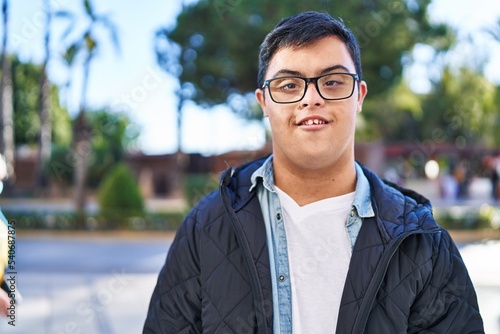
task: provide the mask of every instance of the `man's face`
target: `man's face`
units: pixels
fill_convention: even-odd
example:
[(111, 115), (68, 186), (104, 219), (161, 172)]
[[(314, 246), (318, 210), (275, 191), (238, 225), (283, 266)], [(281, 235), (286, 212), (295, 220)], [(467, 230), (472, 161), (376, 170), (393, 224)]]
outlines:
[[(353, 94), (350, 98), (342, 100), (324, 100), (319, 94), (314, 84), (309, 82), (306, 94), (301, 101), (288, 104), (277, 104), (270, 98), (268, 86), (264, 90), (256, 89), (256, 97), (264, 111), (264, 116), (269, 118), (273, 137), (273, 150), (275, 163), (285, 164), (292, 168), (297, 167), (303, 169), (316, 169), (329, 168), (352, 162), (354, 158), (353, 153), (356, 114), (361, 111), (363, 100), (367, 92), (367, 87), (365, 82), (356, 83)], [(314, 77), (329, 73), (341, 72), (356, 73), (354, 63), (344, 43), (334, 36), (329, 36), (319, 40), (313, 44), (298, 48), (284, 48), (277, 51), (271, 59), (265, 79), (287, 76)]]

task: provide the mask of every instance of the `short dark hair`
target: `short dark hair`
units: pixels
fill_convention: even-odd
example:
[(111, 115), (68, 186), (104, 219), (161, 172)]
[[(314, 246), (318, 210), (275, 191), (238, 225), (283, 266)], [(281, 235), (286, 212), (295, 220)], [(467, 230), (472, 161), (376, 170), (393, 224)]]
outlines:
[(354, 63), (356, 72), (361, 80), (362, 74), (359, 44), (351, 31), (346, 27), (341, 19), (336, 19), (326, 13), (321, 13), (312, 11), (308, 11), (281, 20), (272, 31), (268, 33), (260, 47), (258, 77), (258, 86), (262, 87), (269, 63), (274, 54), (280, 49), (286, 47), (298, 47), (311, 44), (322, 38), (330, 36), (337, 36), (346, 46)]

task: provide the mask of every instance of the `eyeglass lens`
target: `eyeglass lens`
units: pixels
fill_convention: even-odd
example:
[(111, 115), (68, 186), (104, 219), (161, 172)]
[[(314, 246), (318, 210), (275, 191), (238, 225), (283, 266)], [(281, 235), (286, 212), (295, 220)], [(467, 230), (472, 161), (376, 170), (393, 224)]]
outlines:
[[(310, 81), (316, 81), (316, 87), (323, 98), (329, 100), (344, 99), (349, 97), (353, 94), (355, 80), (352, 75), (336, 73), (325, 75)], [(279, 103), (294, 102), (301, 100), (304, 96), (308, 85), (305, 78), (297, 77), (281, 77), (269, 81), (269, 88), (271, 96), (274, 101)]]

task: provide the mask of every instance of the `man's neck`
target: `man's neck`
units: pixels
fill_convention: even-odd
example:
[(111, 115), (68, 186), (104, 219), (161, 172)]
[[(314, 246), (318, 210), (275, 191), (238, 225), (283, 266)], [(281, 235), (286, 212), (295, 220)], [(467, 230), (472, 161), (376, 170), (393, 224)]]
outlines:
[(322, 169), (307, 169), (294, 166), (293, 167), (274, 161), (274, 177), (276, 186), (289, 195), (298, 205), (302, 206), (324, 199), (343, 195), (355, 191), (356, 183), (356, 172), (354, 162), (340, 164)]

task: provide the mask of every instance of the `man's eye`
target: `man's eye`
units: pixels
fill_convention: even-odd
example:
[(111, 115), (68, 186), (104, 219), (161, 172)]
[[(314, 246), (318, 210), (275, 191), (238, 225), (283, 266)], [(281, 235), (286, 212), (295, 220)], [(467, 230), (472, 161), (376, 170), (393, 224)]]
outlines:
[(284, 90), (282, 91), (293, 90), (300, 90), (303, 85), (303, 84), (300, 80), (293, 78), (284, 78), (281, 80), (276, 80), (274, 83), (274, 88), (278, 90)]
[(342, 85), (342, 82), (336, 81), (331, 80), (331, 81), (324, 82), (326, 83), (323, 85), (328, 86), (333, 86)]
[(293, 89), (297, 88), (297, 85), (294, 83), (287, 83), (289, 84), (285, 84), (281, 85), (280, 89)]
[(285, 90), (293, 90), (300, 89), (301, 85), (299, 81), (295, 80), (284, 80), (279, 84), (279, 88)]

